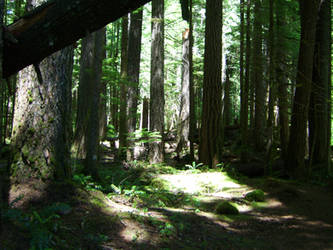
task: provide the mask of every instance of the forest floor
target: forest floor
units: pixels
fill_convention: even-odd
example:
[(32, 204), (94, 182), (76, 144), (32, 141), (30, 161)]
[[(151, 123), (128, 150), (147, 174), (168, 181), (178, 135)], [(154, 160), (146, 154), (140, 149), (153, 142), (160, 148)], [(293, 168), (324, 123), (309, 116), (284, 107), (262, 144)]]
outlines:
[[(125, 166), (106, 158), (102, 163), (100, 174), (102, 180), (94, 183), (91, 178), (81, 175), (74, 175), (75, 189), (71, 185), (58, 187), (66, 194), (64, 199), (52, 196), (47, 199), (43, 198), (43, 207), (37, 202), (31, 203), (32, 196), (38, 197), (38, 193), (33, 192), (27, 187), (11, 191), (11, 201), (18, 197), (13, 207), (25, 208), (30, 216), (24, 218), (31, 223), (23, 230), (13, 232), (9, 227), (4, 245), (0, 249), (28, 249), (29, 244), (36, 249), (184, 249), (333, 249), (333, 187), (288, 181), (269, 177), (249, 178), (240, 175), (226, 167), (210, 170), (198, 165), (187, 165), (175, 164), (151, 165), (141, 162), (134, 162)], [(229, 201), (239, 210), (239, 214), (217, 214), (216, 206), (223, 201)], [(260, 189), (265, 193), (265, 201), (249, 201), (244, 197), (248, 192)], [(45, 201), (49, 204), (55, 204), (45, 209)], [(16, 215), (16, 221), (12, 227), (17, 228), (18, 220)], [(30, 200), (28, 208), (25, 203)]]

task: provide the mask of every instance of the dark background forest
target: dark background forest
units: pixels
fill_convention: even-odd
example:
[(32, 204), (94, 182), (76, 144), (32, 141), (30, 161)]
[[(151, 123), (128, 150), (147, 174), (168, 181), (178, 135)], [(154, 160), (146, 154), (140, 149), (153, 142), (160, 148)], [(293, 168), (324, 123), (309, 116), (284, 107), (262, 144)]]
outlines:
[(330, 0), (139, 0), (135, 1), (79, 0), (0, 0), (0, 194), (0, 249), (291, 249), (333, 249), (333, 190), (331, 92), (332, 80), (332, 4)]

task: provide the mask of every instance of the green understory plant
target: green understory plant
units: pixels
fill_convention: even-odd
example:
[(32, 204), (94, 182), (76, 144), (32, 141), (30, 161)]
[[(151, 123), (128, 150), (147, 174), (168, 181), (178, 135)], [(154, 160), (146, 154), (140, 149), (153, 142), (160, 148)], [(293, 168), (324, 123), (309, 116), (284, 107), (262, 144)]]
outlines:
[(56, 246), (57, 240), (56, 234), (61, 226), (61, 218), (60, 214), (66, 214), (70, 212), (71, 208), (68, 204), (64, 203), (56, 203), (46, 207), (41, 210), (42, 211), (33, 210), (29, 212), (24, 212), (18, 209), (11, 208), (6, 211), (4, 215), (4, 219), (10, 221), (20, 229), (27, 233), (30, 240), (30, 247), (29, 249), (33, 250), (52, 249), (52, 247)]

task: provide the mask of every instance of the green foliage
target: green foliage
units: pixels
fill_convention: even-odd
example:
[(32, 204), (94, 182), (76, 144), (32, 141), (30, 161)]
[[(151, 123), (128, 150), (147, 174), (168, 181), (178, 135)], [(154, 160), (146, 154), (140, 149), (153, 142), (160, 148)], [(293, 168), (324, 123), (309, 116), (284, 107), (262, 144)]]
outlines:
[(240, 214), (236, 206), (230, 202), (226, 201), (225, 201), (217, 204), (216, 209), (217, 210), (215, 210), (217, 214), (234, 215)]
[(189, 164), (187, 164), (184, 166), (191, 170), (195, 170), (198, 169), (203, 166), (203, 163), (199, 163), (197, 164), (194, 160), (191, 165)]
[(249, 201), (264, 201), (265, 199), (265, 195), (263, 191), (259, 189), (252, 191), (248, 193), (245, 195), (245, 199)]
[(112, 138), (114, 138), (118, 136), (118, 133), (117, 132), (112, 124), (108, 124), (107, 127), (107, 137)]
[(9, 220), (21, 229), (25, 231), (28, 235), (30, 239), (30, 249), (34, 250), (41, 249), (50, 249), (54, 246), (56, 246), (57, 239), (56, 235), (61, 225), (60, 214), (66, 214), (70, 212), (71, 208), (68, 204), (64, 203), (55, 203), (55, 204), (48, 206), (44, 208), (40, 211), (33, 210), (30, 212), (24, 212), (20, 210), (16, 209), (10, 209), (6, 210), (3, 216), (5, 220)]
[(85, 237), (87, 237), (87, 241), (88, 240), (95, 245), (99, 245), (109, 240), (109, 237), (105, 235), (101, 234), (89, 234)]
[(128, 139), (135, 142), (136, 145), (140, 145), (144, 143), (148, 143), (161, 141), (162, 137), (160, 133), (157, 131), (148, 131), (147, 129), (143, 129), (141, 130), (137, 130), (134, 132), (130, 134), (129, 133)]
[(73, 177), (73, 181), (78, 184), (85, 188), (86, 189), (91, 191), (94, 190), (101, 190), (104, 188), (99, 184), (95, 183), (90, 175), (86, 176), (83, 174), (75, 174)]
[(161, 235), (169, 237), (170, 236), (172, 236), (176, 234), (176, 229), (171, 223), (167, 222), (163, 223), (165, 224), (160, 225), (160, 227), (159, 227)]

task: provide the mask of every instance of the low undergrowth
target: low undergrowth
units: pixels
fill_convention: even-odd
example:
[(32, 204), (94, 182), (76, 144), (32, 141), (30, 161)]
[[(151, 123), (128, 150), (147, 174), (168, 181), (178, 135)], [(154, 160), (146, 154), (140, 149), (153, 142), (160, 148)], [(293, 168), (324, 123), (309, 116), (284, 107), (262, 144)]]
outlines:
[[(249, 179), (234, 172), (230, 172), (225, 166), (212, 170), (200, 164), (194, 163), (180, 168), (176, 168), (162, 164), (150, 165), (144, 162), (132, 162), (125, 165), (112, 163), (102, 165), (99, 173), (101, 178), (98, 182), (79, 172), (75, 173), (70, 185), (74, 188), (73, 194), (60, 202), (52, 198), (24, 209), (20, 209), (14, 204), (19, 202), (20, 198), (14, 201), (4, 214), (3, 219), (7, 221), (7, 237), (1, 238), (4, 249), (109, 249), (171, 249), (188, 248), (188, 249), (217, 247), (222, 249), (227, 246), (238, 249), (245, 248), (250, 249), (263, 247), (252, 236), (248, 237), (244, 230), (233, 228), (249, 228), (254, 223), (259, 225), (258, 216), (263, 213), (281, 205), (280, 201), (273, 200), (270, 193), (274, 194), (282, 202), (290, 202), (290, 197), (302, 200), (302, 192), (299, 184), (271, 178)], [(231, 232), (238, 231), (243, 232), (237, 235)], [(17, 237), (23, 240), (13, 243)]]

